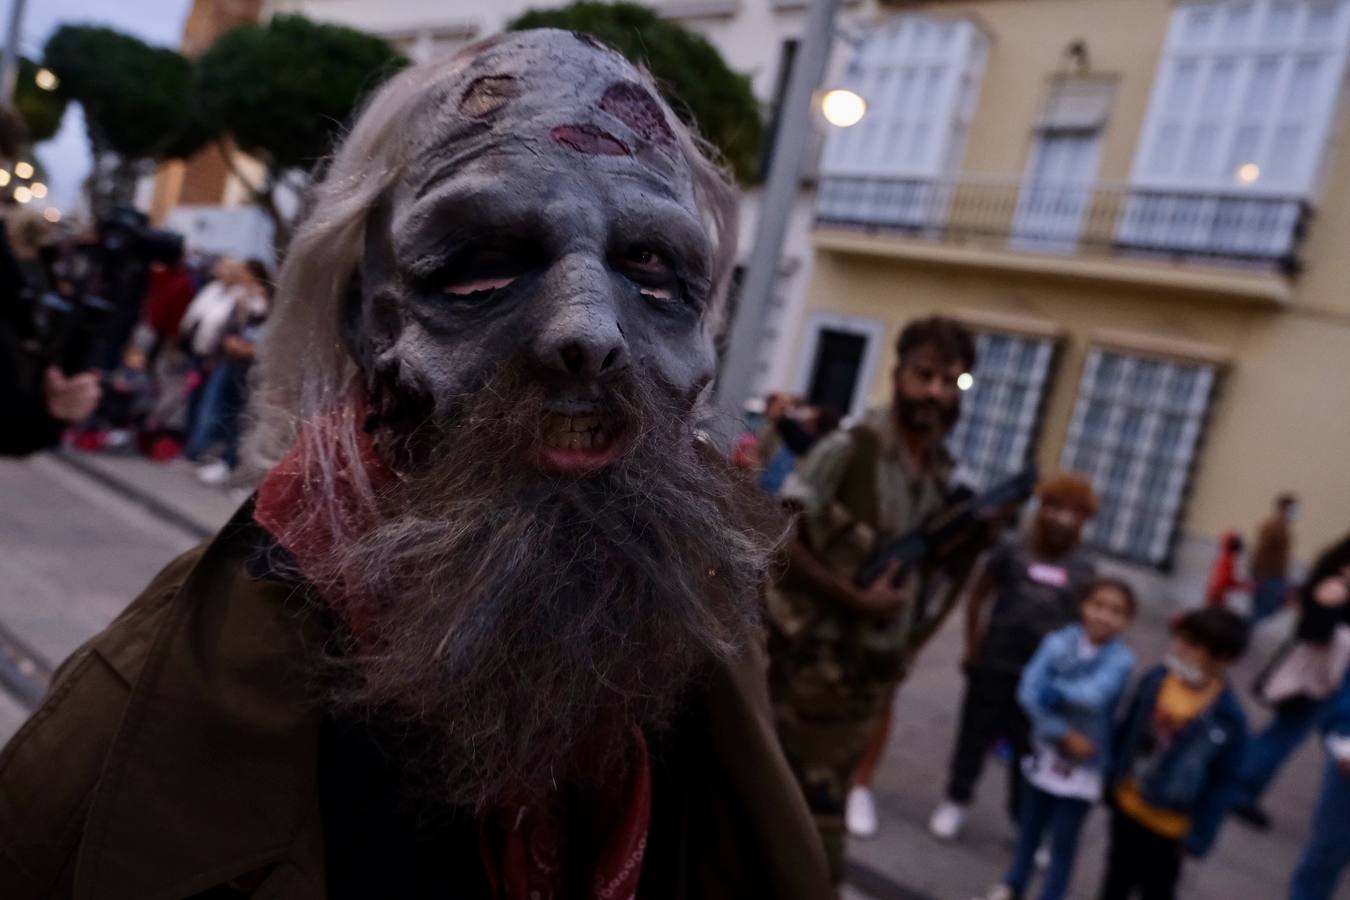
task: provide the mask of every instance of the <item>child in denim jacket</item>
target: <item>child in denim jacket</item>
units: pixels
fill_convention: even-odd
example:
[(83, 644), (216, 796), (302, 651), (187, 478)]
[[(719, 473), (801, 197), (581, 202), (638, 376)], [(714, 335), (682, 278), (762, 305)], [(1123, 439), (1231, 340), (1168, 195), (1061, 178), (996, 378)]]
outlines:
[(1100, 900), (1126, 900), (1138, 892), (1147, 900), (1172, 900), (1185, 856), (1204, 856), (1212, 846), (1223, 818), (1234, 798), (1246, 734), (1246, 716), (1226, 677), (1229, 666), (1244, 653), (1249, 635), (1245, 621), (1228, 610), (1209, 608), (1189, 612), (1173, 625), (1173, 641), (1165, 663), (1142, 676), (1117, 735), (1112, 763), (1112, 818), (1109, 856)]
[(1040, 896), (1042, 900), (1061, 900), (1067, 893), (1082, 825), (1093, 803), (1100, 799), (1109, 761), (1114, 712), (1135, 662), (1134, 654), (1119, 636), (1135, 614), (1136, 598), (1131, 586), (1117, 579), (1101, 578), (1088, 583), (1080, 598), (1080, 622), (1058, 630), (1045, 637), (1021, 677), (1017, 698), (1031, 720), (1031, 753), (1021, 762), (1028, 787), (1022, 796), (1017, 844), (1012, 864), (1002, 883), (990, 892), (988, 900), (1020, 900), (1034, 871), (1034, 858), (1048, 828), (1052, 855)]

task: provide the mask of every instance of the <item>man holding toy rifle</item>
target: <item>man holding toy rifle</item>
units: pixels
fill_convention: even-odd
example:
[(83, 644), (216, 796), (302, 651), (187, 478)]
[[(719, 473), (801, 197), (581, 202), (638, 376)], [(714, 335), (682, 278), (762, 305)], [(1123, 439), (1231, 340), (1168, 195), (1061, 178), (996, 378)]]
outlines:
[(950, 613), (976, 557), (992, 541), (990, 521), (1004, 503), (950, 494), (948, 482), (954, 464), (943, 444), (959, 415), (962, 377), (975, 366), (975, 344), (965, 325), (939, 315), (909, 323), (899, 336), (891, 407), (872, 410), (858, 426), (837, 431), (817, 444), (785, 485), (781, 496), (800, 513), (785, 572), (769, 591), (771, 687), (779, 736), (818, 825), (836, 883), (843, 875), (846, 810), (849, 832), (875, 831), (875, 813), (866, 783), (886, 742), (893, 693), (919, 651)]

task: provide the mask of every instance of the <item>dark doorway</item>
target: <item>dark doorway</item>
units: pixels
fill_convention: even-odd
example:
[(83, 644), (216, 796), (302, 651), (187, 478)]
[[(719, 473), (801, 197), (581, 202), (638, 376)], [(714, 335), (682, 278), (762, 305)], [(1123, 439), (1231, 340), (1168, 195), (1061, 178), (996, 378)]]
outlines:
[(866, 348), (867, 338), (863, 335), (829, 329), (821, 329), (819, 336), (810, 382), (808, 400), (811, 404), (827, 406), (846, 416), (850, 411), (863, 356)]

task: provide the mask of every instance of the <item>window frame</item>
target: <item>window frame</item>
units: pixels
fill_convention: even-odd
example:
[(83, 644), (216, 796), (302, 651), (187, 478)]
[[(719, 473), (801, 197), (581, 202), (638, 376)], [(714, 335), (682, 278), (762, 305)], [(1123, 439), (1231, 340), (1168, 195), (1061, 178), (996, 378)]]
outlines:
[[(1173, 354), (1097, 340), (1090, 343), (1080, 376), (1067, 432), (1060, 454), (1060, 468), (1082, 472), (1092, 480), (1102, 502), (1098, 514), (1085, 531), (1085, 543), (1105, 556), (1170, 572), (1181, 535), (1200, 460), (1225, 380), (1226, 366), (1216, 359)], [(1140, 363), (1163, 367), (1152, 392), (1140, 396), (1131, 380), (1133, 372), (1123, 373), (1108, 387), (1097, 383), (1102, 360), (1109, 355), (1118, 358), (1124, 367), (1137, 367)], [(1155, 534), (1142, 549), (1131, 533), (1143, 524), (1145, 506), (1152, 492), (1146, 481), (1157, 476), (1158, 457), (1169, 453), (1173, 459), (1161, 461), (1165, 483), (1154, 517), (1165, 516), (1161, 535)], [(1185, 402), (1188, 410), (1163, 402), (1162, 392), (1178, 371), (1195, 370), (1197, 380)], [(1105, 414), (1107, 421), (1098, 438), (1083, 440), (1092, 401), (1105, 397), (1107, 404)], [(1179, 412), (1188, 413), (1180, 422), (1182, 444), (1166, 443), (1161, 421)], [(1139, 436), (1123, 436), (1125, 418), (1131, 409), (1138, 411)], [(1089, 468), (1081, 464), (1085, 451), (1096, 456)], [(1113, 477), (1123, 482), (1117, 489), (1108, 483)], [(1123, 402), (1127, 395), (1135, 402)]]
[[(1308, 11), (1316, 5), (1312, 0), (1293, 0), (1297, 16), (1292, 27), (1300, 36), (1284, 41), (1263, 40), (1259, 34), (1273, 7), (1285, 0), (1203, 0), (1176, 5), (1172, 12), (1167, 37), (1158, 64), (1143, 125), (1133, 159), (1130, 181), (1132, 187), (1203, 195), (1221, 193), (1263, 197), (1315, 197), (1325, 172), (1350, 56), (1350, 0), (1330, 0), (1337, 8), (1334, 30), (1325, 40), (1314, 40), (1306, 34)], [(1277, 109), (1299, 63), (1317, 56), (1328, 66), (1299, 123), (1306, 129), (1300, 166), (1290, 177), (1243, 182), (1230, 164), (1239, 133), (1253, 123), (1242, 113), (1258, 66), (1273, 59), (1277, 61), (1277, 81), (1271, 88), (1271, 109)], [(1221, 112), (1196, 124), (1207, 106), (1203, 94), (1213, 69), (1228, 62), (1235, 66)], [(1215, 143), (1208, 156), (1216, 161), (1213, 172), (1186, 173), (1184, 159), (1194, 148), (1198, 126), (1215, 125)], [(1180, 65), (1194, 64), (1196, 75), (1182, 110), (1172, 109), (1170, 105)], [(1214, 14), (1214, 37), (1208, 44), (1192, 42), (1186, 33), (1195, 17), (1208, 11)], [(1232, 42), (1222, 32), (1233, 8), (1250, 8), (1246, 34), (1239, 42)], [(1258, 138), (1263, 149), (1250, 160), (1265, 162), (1282, 125), (1270, 123)], [(1164, 170), (1155, 165), (1157, 152), (1165, 145), (1174, 147), (1171, 166)], [(1167, 139), (1165, 129), (1180, 125), (1181, 133)]]
[[(1022, 443), (1019, 461), (1011, 468), (995, 471), (992, 465), (993, 457), (972, 466), (969, 447), (957, 447), (958, 443), (968, 443), (966, 428), (973, 430), (978, 426), (968, 416), (975, 414), (974, 398), (963, 398), (962, 415), (944, 443), (956, 462), (956, 480), (982, 490), (1036, 463), (1045, 423), (1046, 413), (1063, 355), (1065, 340), (1061, 335), (1054, 333), (1039, 333), (994, 327), (972, 322), (968, 324), (977, 341), (977, 359), (973, 373), (975, 381), (972, 391), (978, 391), (991, 377), (988, 373), (980, 375), (981, 362), (987, 363), (990, 353), (989, 342), (999, 339), (1035, 344), (1045, 355), (1043, 369), (1025, 386), (1039, 388), (1030, 405), (1024, 403), (1016, 415), (1011, 417), (1015, 426), (1025, 424), (1025, 433), (1012, 438), (1012, 444)], [(1006, 400), (1007, 387), (1004, 381), (996, 380), (1001, 394), (994, 402), (993, 409), (999, 409)], [(987, 448), (995, 441), (986, 435), (977, 446)]]

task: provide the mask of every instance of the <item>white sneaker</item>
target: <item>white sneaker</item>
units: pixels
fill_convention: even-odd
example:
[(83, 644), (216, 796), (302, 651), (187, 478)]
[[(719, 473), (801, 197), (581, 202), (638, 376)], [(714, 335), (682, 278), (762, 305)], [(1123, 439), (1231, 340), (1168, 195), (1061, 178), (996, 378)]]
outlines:
[(231, 469), (225, 462), (218, 460), (206, 464), (197, 470), (197, 478), (201, 483), (211, 486), (223, 485), (231, 475)]
[(853, 786), (847, 796), (845, 821), (849, 835), (860, 838), (870, 838), (876, 835), (879, 825), (873, 795), (869, 788), (862, 786)]
[(946, 799), (935, 811), (929, 821), (929, 831), (935, 837), (942, 840), (953, 840), (959, 835), (962, 829), (966, 815), (966, 806)]

